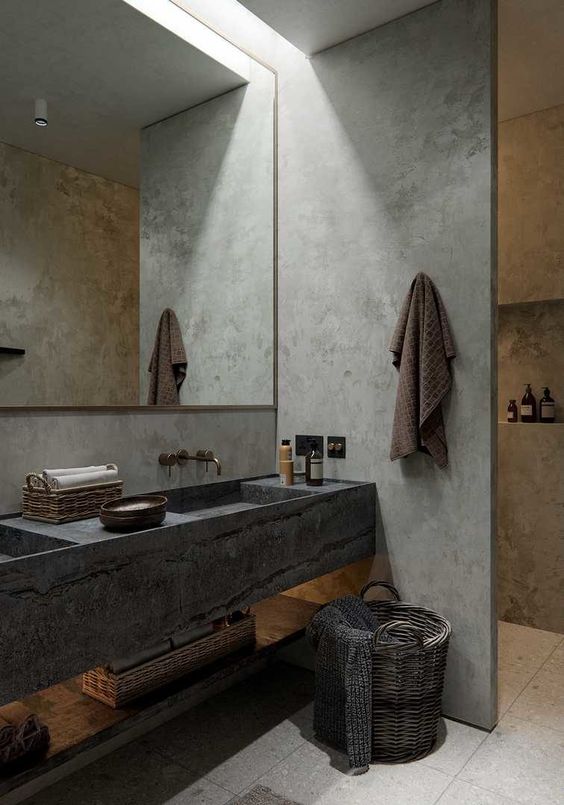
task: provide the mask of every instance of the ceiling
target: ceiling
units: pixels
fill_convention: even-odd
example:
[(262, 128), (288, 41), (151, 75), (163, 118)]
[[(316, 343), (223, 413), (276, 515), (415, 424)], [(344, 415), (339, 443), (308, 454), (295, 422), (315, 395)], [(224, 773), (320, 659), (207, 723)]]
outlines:
[(498, 28), (499, 32), (498, 55), (499, 63), (498, 112), (500, 120), (505, 120), (564, 103), (564, 0), (499, 0)]
[[(0, 142), (4, 142), (131, 186), (138, 186), (139, 132), (141, 128), (246, 83), (241, 76), (152, 20), (122, 0), (1, 0), (0, 12)], [(36, 97), (48, 100), (49, 126), (41, 129), (34, 124), (33, 114)]]
[(435, 2), (437, 0), (238, 0), (246, 7), (307, 55), (311, 55)]

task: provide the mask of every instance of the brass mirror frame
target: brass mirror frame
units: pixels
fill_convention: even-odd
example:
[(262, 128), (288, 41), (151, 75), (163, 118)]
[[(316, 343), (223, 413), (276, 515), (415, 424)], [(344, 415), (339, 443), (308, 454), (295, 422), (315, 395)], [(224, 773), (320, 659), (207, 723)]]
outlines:
[(279, 155), (278, 140), (279, 118), (278, 114), (279, 96), (279, 84), (278, 71), (268, 63), (234, 41), (223, 32), (192, 11), (185, 8), (181, 0), (169, 0), (176, 6), (272, 73), (274, 81), (273, 118), (273, 294), (273, 365), (272, 404), (256, 405), (185, 405), (171, 406), (131, 405), (100, 405), (96, 406), (84, 405), (18, 405), (0, 406), (0, 414), (10, 414), (26, 412), (64, 412), (68, 413), (75, 412), (134, 412), (147, 414), (168, 412), (175, 413), (211, 412), (216, 411), (250, 411), (277, 410), (278, 406), (278, 279), (279, 253), (278, 219), (279, 205)]

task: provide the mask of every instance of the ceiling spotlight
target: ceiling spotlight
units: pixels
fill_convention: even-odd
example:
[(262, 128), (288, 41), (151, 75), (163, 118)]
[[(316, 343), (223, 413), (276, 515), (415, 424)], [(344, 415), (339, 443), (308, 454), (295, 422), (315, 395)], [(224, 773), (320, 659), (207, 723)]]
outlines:
[(40, 127), (45, 127), (48, 125), (47, 102), (43, 99), (35, 99), (35, 109), (34, 120), (36, 125)]

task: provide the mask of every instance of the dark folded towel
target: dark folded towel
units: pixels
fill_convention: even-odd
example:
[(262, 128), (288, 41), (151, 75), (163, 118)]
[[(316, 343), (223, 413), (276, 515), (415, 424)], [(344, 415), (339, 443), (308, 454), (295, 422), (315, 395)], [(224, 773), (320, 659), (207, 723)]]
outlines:
[(38, 758), (47, 751), (50, 741), (50, 736), (48, 727), (40, 721), (36, 714), (31, 714), (19, 723), (11, 723), (0, 716), (0, 771), (12, 771), (17, 767)]
[(346, 596), (327, 605), (314, 616), (307, 630), (308, 638), (316, 649), (316, 677), (314, 707), (314, 728), (318, 737), (346, 751), (352, 768), (366, 771), (371, 758), (372, 724), (372, 652), (373, 634), (379, 625), (372, 611), (362, 599), (352, 596)]

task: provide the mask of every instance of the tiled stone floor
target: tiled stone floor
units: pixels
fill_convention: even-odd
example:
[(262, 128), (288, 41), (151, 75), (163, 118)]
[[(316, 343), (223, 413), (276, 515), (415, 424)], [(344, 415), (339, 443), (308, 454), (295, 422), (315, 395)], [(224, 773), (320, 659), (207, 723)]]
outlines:
[(403, 765), (373, 765), (367, 774), (355, 777), (347, 774), (347, 758), (314, 741), (311, 729), (313, 679), (309, 672), (281, 664), (212, 699), (122, 749), (102, 759), (27, 800), (28, 805), (225, 805), (258, 782), (303, 805), (507, 805), (514, 802), (541, 805), (564, 804), (564, 636), (501, 622), (500, 627), (500, 723), (491, 734), (445, 719), (438, 748), (423, 760)]

